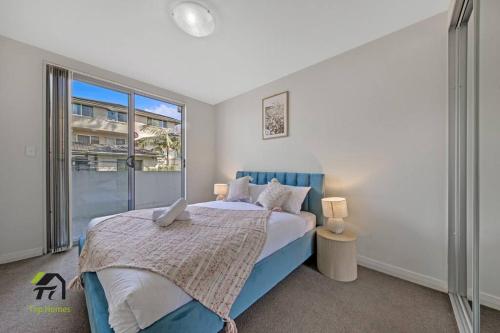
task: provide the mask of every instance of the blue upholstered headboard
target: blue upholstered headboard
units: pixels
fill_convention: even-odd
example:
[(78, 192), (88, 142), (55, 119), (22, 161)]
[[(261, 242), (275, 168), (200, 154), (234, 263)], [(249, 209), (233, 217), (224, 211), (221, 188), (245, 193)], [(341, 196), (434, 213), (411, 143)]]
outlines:
[(237, 171), (236, 178), (239, 178), (245, 176), (250, 176), (253, 178), (252, 183), (259, 184), (267, 184), (272, 178), (276, 178), (282, 184), (293, 186), (310, 186), (311, 188), (302, 206), (302, 210), (310, 212), (316, 215), (316, 220), (318, 225), (323, 225), (323, 220), (321, 200), (324, 195), (324, 174), (316, 173), (302, 173), (280, 172), (241, 171)]

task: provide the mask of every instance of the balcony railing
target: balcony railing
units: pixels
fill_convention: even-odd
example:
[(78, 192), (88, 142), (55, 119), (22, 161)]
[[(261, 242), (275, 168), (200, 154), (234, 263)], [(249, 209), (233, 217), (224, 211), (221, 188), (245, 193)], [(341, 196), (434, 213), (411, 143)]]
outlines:
[[(91, 170), (72, 170), (72, 206), (73, 238), (77, 238), (86, 231), (87, 226), (91, 219), (102, 216), (110, 215), (126, 211), (128, 207), (128, 171), (102, 172)], [(136, 209), (165, 206), (169, 205), (179, 198), (181, 194), (182, 175), (181, 171), (163, 171), (157, 172), (135, 171), (135, 197)]]

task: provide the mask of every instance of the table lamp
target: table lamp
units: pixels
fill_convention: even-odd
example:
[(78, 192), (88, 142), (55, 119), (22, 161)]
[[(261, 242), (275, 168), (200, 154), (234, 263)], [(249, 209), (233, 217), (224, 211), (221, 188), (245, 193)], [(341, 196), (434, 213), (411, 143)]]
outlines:
[(323, 215), (327, 218), (326, 227), (332, 232), (337, 234), (341, 234), (344, 230), (345, 224), (343, 218), (348, 216), (347, 204), (345, 198), (337, 197), (331, 197), (327, 198), (322, 198), (322, 205)]
[(228, 190), (228, 184), (214, 184), (214, 194), (217, 195), (216, 201), (217, 200), (222, 200), (226, 197)]

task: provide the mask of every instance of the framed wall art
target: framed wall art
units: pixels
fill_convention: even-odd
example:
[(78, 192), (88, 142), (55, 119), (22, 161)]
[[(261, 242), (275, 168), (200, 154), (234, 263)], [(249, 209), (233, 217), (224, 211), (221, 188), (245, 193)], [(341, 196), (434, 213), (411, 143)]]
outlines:
[(288, 136), (288, 91), (287, 91), (262, 99), (262, 135), (263, 139), (268, 139)]

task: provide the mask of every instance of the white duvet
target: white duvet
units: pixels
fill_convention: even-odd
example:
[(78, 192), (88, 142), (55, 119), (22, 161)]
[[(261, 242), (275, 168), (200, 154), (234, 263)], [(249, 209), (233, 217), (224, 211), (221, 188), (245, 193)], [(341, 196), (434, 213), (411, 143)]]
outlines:
[[(134, 333), (149, 326), (164, 316), (191, 301), (191, 297), (167, 279), (155, 273), (144, 270), (127, 268), (109, 268), (98, 272), (97, 275), (103, 287), (109, 307), (109, 323), (116, 333)], [(268, 220), (267, 229), (267, 238), (261, 254), (257, 262), (304, 235), (308, 231), (314, 228), (316, 224), (315, 215), (307, 212), (301, 212), (301, 216), (282, 212), (273, 212)], [(245, 210), (258, 210), (263, 208), (253, 204), (238, 202), (213, 201), (195, 205), (222, 209)], [(88, 225), (91, 226), (104, 220), (110, 216), (93, 219)]]

